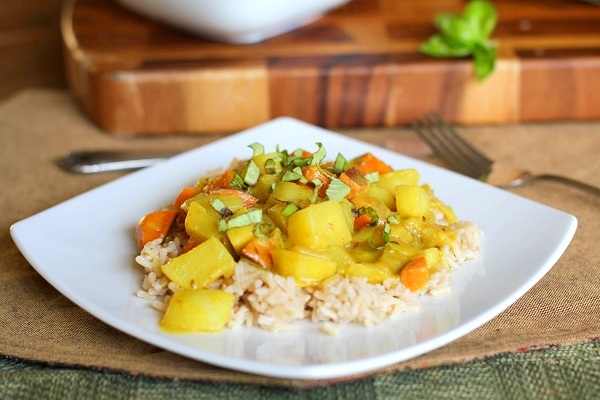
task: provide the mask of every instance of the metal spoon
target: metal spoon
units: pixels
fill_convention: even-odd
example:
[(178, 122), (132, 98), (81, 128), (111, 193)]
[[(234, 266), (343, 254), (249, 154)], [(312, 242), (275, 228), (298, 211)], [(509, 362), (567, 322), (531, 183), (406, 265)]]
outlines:
[(155, 165), (177, 154), (177, 152), (161, 151), (136, 151), (132, 150), (116, 151), (109, 150), (105, 151), (96, 151), (77, 151), (71, 152), (62, 157), (57, 160), (57, 164), (62, 168), (70, 172), (86, 174), (114, 171), (135, 170)]

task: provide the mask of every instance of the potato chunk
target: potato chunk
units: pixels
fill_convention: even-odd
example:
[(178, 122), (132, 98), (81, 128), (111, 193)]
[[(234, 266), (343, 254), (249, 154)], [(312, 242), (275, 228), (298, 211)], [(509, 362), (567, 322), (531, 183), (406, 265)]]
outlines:
[(322, 280), (335, 274), (337, 269), (337, 263), (333, 261), (323, 258), (319, 258), (300, 252), (278, 248), (274, 248), (271, 252), (277, 273), (286, 277), (290, 276), (294, 278), (298, 286), (306, 286), (319, 283)]
[(203, 288), (222, 276), (231, 276), (235, 268), (235, 261), (224, 245), (218, 239), (213, 237), (202, 243), (186, 253), (181, 254), (177, 257), (170, 260), (161, 267), (163, 272), (168, 278), (179, 286), (184, 289)]
[(196, 289), (184, 289), (174, 294), (162, 319), (159, 324), (164, 330), (175, 333), (183, 333), (214, 332), (222, 330), (229, 320), (231, 311), (235, 298), (233, 294), (222, 290)]
[(422, 187), (415, 185), (399, 185), (395, 187), (396, 203), (396, 209), (399, 214), (404, 217), (422, 217), (429, 210), (430, 202), (430, 196)]
[(187, 234), (199, 242), (203, 242), (212, 237), (218, 235), (219, 232), (218, 227), (218, 219), (208, 212), (206, 208), (198, 203), (193, 202), (190, 206), (185, 219), (185, 229)]
[(287, 227), (290, 244), (315, 249), (324, 249), (330, 246), (340, 245), (344, 245), (348, 243), (352, 240), (352, 235), (343, 209), (339, 201), (330, 200), (312, 205), (306, 208), (293, 213), (289, 218)]

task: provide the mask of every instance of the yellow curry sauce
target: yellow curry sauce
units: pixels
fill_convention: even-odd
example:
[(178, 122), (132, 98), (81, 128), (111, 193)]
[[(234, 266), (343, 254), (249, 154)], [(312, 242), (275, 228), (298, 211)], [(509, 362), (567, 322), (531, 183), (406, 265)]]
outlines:
[(366, 278), (369, 283), (381, 283), (390, 279), (397, 280), (412, 291), (418, 291), (424, 287), (432, 272), (447, 267), (441, 250), (456, 243), (457, 235), (449, 225), (457, 221), (452, 209), (436, 198), (428, 184), (419, 184), (419, 174), (415, 169), (394, 170), (371, 153), (349, 160), (338, 154), (335, 160), (325, 161), (325, 149), (319, 142), (314, 154), (304, 150), (264, 152), (262, 144), (250, 144), (254, 156), (217, 176), (200, 178), (195, 185), (183, 189), (170, 207), (145, 216), (139, 223), (137, 233), (140, 249), (146, 243), (157, 238), (168, 240), (177, 237), (183, 246), (182, 254), (169, 260), (162, 268), (162, 272), (179, 287), (171, 300), (161, 324), (164, 329), (175, 332), (219, 331), (226, 325), (234, 297), (223, 290), (207, 289), (214, 281), (233, 275), (237, 261), (242, 260), (280, 275), (293, 278), (297, 286), (308, 287), (317, 285), (334, 276), (356, 276)]

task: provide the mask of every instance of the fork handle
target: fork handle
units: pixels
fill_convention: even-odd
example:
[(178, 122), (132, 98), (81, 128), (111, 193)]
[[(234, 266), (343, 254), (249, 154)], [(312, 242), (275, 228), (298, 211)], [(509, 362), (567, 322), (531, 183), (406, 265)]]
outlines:
[(531, 174), (527, 174), (522, 176), (520, 180), (507, 186), (517, 186), (527, 181), (538, 180), (548, 180), (563, 183), (591, 193), (600, 196), (600, 188), (588, 184), (574, 179), (558, 175), (550, 174), (543, 174), (535, 175)]

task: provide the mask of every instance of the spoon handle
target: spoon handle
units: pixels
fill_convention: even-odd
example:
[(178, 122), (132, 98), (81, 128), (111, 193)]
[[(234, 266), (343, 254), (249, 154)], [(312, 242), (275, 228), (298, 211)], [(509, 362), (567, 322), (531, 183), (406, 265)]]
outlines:
[(62, 157), (57, 160), (58, 165), (69, 172), (88, 174), (93, 173), (141, 169), (147, 167), (157, 164), (178, 153), (175, 152), (156, 151), (73, 151)]

